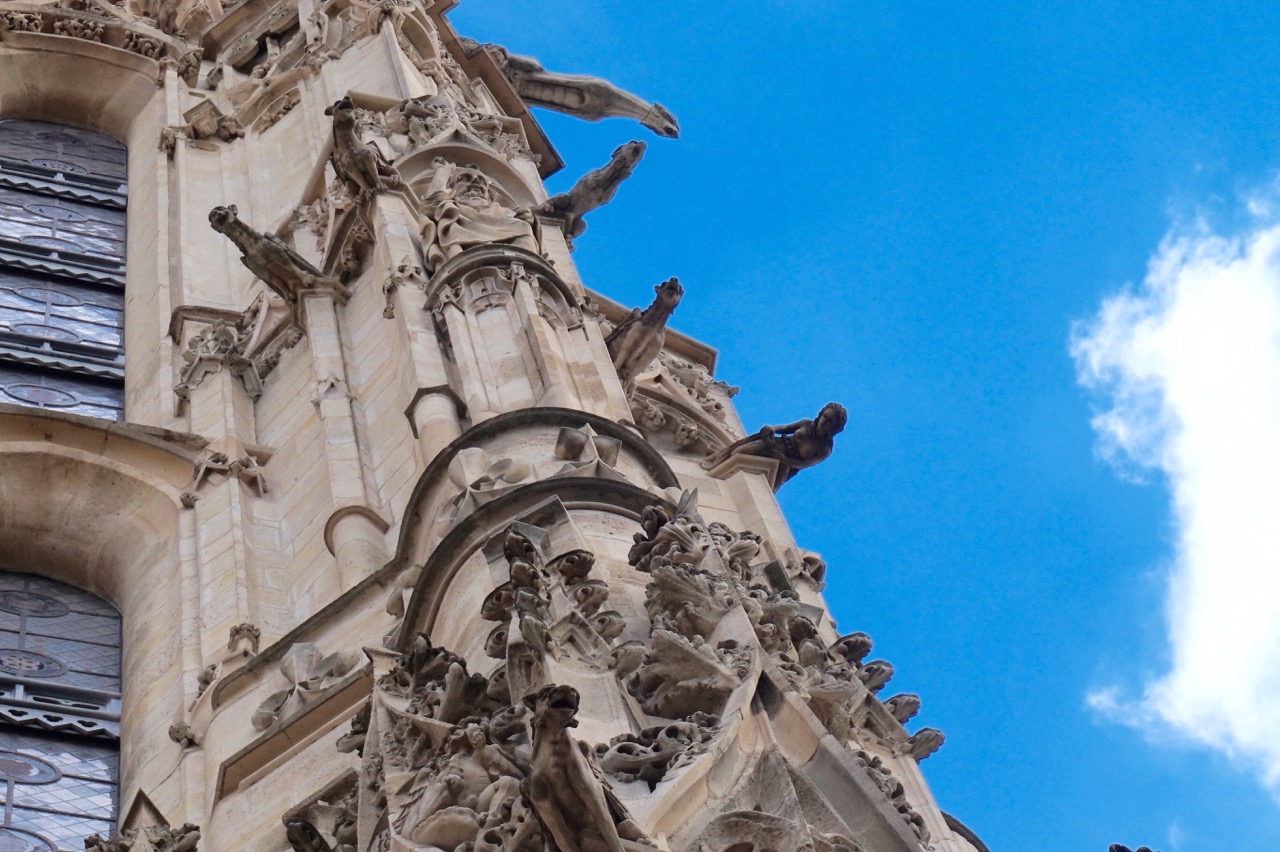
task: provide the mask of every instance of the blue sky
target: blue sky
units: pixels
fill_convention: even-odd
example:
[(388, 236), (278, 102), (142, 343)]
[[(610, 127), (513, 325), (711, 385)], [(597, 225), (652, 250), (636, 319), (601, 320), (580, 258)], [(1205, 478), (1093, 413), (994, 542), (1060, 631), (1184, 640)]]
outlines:
[(1280, 4), (1236, 2), (867, 3), (850, 1), (601, 3), (465, 0), (450, 16), (460, 33), (537, 57), (551, 70), (597, 74), (670, 108), (682, 122), (682, 139), (662, 140), (623, 120), (589, 124), (542, 111), (538, 117), (568, 165), (549, 185), (560, 191), (631, 137), (650, 142), (647, 155), (611, 205), (592, 214), (575, 257), (587, 285), (626, 304), (648, 304), (653, 284), (676, 274), (687, 290), (672, 324), (720, 350), (719, 377), (743, 388), (736, 402), (748, 427), (810, 416), (832, 398), (851, 410), (833, 460), (789, 482), (780, 495), (798, 541), (828, 560), (828, 600), (843, 629), (868, 631), (898, 672), (888, 690), (922, 695), (920, 723), (944, 729), (948, 742), (922, 766), (940, 804), (997, 849), (1079, 852), (1122, 842), (1175, 852), (1280, 850), (1280, 642), (1280, 542), (1268, 528), (1279, 504), (1269, 446), (1280, 425), (1280, 274), (1276, 274)]

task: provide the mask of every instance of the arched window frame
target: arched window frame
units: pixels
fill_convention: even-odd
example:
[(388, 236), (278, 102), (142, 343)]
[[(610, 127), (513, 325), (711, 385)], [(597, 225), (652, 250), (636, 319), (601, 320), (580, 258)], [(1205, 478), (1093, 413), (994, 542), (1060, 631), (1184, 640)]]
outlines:
[(112, 419), (122, 419), (124, 374), (123, 333), (125, 266), (125, 216), (127, 197), (124, 145), (101, 134), (57, 124), (0, 117), (0, 401)]

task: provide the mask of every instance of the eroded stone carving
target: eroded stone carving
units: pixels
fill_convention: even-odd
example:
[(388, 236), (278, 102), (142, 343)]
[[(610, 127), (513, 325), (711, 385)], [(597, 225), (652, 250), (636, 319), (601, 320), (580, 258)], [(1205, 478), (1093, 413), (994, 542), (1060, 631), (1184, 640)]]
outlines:
[(336, 173), (346, 184), (349, 193), (363, 201), (368, 199), (374, 194), (399, 186), (401, 182), (397, 170), (380, 157), (376, 149), (363, 141), (357, 131), (356, 109), (350, 97), (344, 97), (325, 110), (325, 115), (332, 116), (333, 150), (331, 154), (331, 162)]
[(322, 291), (345, 297), (345, 290), (339, 281), (323, 274), (277, 236), (256, 231), (238, 218), (236, 205), (214, 207), (209, 216), (211, 226), (232, 240), (241, 251), (243, 264), (287, 303), (296, 307), (302, 292), (309, 291)]
[(922, 844), (928, 845), (930, 837), (923, 818), (907, 800), (905, 790), (881, 758), (859, 749), (854, 751), (854, 759), (887, 798)]
[(513, 54), (497, 44), (480, 44), (469, 39), (460, 39), (465, 49), (472, 53), (480, 49), (485, 50), (508, 79), (522, 99), (531, 105), (544, 107), (591, 121), (613, 116), (633, 118), (659, 136), (675, 138), (679, 135), (678, 123), (673, 115), (659, 104), (650, 104), (602, 79), (581, 75), (573, 75), (549, 72), (534, 59)]
[(735, 455), (746, 455), (774, 459), (780, 463), (774, 481), (775, 490), (801, 470), (816, 465), (830, 456), (834, 446), (834, 436), (842, 431), (847, 421), (847, 411), (838, 403), (827, 403), (814, 420), (805, 419), (781, 426), (763, 426), (757, 433), (750, 435), (707, 457), (702, 463), (703, 468), (710, 470)]
[(499, 705), (487, 695), (488, 681), (482, 676), (468, 674), (465, 660), (446, 650), (433, 646), (428, 635), (418, 634), (409, 653), (400, 657), (392, 671), (379, 680), (379, 687), (387, 694), (408, 700), (407, 708), (410, 713), (452, 724), (468, 716), (492, 713)]
[(945, 735), (936, 728), (925, 727), (913, 734), (904, 742), (894, 748), (896, 754), (908, 757), (918, 762), (932, 755), (941, 747), (945, 740)]
[(645, 842), (644, 836), (616, 802), (608, 802), (605, 786), (593, 771), (582, 750), (568, 733), (569, 727), (575, 727), (580, 695), (572, 686), (550, 685), (524, 700), (533, 715), (533, 752), (526, 793), (555, 846), (563, 852), (588, 852), (599, 849), (623, 852), (622, 839)]
[(53, 31), (57, 34), (88, 41), (101, 43), (105, 34), (105, 25), (100, 22), (77, 18), (65, 18), (54, 22)]
[(688, 394), (703, 411), (711, 415), (719, 421), (724, 421), (726, 417), (725, 405), (715, 398), (713, 391), (719, 392), (730, 398), (737, 394), (738, 388), (721, 381), (713, 379), (706, 367), (675, 356), (668, 352), (660, 352), (658, 358), (664, 369)]
[(170, 739), (184, 748), (198, 747), (201, 743), (198, 734), (190, 724), (184, 721), (173, 724), (169, 727), (168, 732)]
[(27, 32), (40, 32), (43, 26), (43, 17), (39, 12), (10, 10), (0, 10), (0, 31)]
[(647, 728), (636, 734), (625, 734), (614, 737), (609, 744), (596, 746), (596, 755), (602, 770), (622, 781), (645, 781), (652, 789), (669, 773), (689, 763), (697, 755), (703, 752), (718, 728), (720, 721), (718, 717), (695, 711), (688, 720)]
[(252, 725), (259, 730), (266, 730), (297, 714), (324, 694), (326, 690), (343, 680), (359, 664), (356, 655), (347, 651), (324, 655), (313, 643), (297, 643), (287, 651), (280, 663), (280, 671), (291, 685), (287, 689), (276, 692), (263, 701), (252, 717)]
[(621, 183), (630, 176), (644, 153), (646, 146), (644, 142), (632, 141), (620, 146), (613, 152), (609, 163), (588, 173), (578, 180), (568, 192), (551, 197), (537, 208), (538, 213), (562, 220), (565, 235), (571, 247), (573, 239), (579, 237), (586, 229), (585, 215), (611, 201)]
[(898, 722), (904, 724), (918, 713), (921, 705), (919, 696), (912, 694), (900, 694), (887, 699), (884, 703), (885, 707)]
[(189, 823), (175, 829), (165, 826), (150, 826), (122, 831), (109, 839), (105, 839), (96, 833), (86, 837), (84, 843), (86, 852), (196, 852), (200, 836), (200, 828)]
[(242, 647), (249, 655), (257, 654), (259, 650), (261, 631), (258, 627), (250, 623), (241, 623), (230, 628), (228, 646), (228, 651), (234, 651)]
[(690, 640), (673, 631), (655, 629), (651, 636), (651, 644), (635, 672), (627, 682), (627, 688), (648, 714), (679, 720), (699, 712), (716, 713), (749, 671), (751, 653), (733, 640), (726, 640), (713, 647), (704, 641)]
[(625, 386), (631, 387), (636, 376), (649, 365), (662, 349), (665, 339), (666, 323), (683, 296), (683, 288), (675, 277), (655, 286), (655, 298), (649, 307), (642, 311), (638, 307), (607, 336), (606, 345), (619, 375)]
[(510, 207), (500, 199), (491, 180), (477, 169), (458, 167), (438, 157), (435, 162), (436, 170), (422, 208), (422, 232), (427, 271), (432, 272), (446, 261), (475, 246), (502, 243), (540, 254), (541, 238), (537, 219), (528, 207)]

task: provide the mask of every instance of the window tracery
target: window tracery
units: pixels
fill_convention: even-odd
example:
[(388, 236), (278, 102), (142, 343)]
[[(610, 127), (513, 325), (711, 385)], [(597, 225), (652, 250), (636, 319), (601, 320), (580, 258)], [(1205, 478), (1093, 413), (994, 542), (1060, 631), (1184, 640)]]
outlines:
[(85, 592), (36, 575), (0, 572), (0, 852), (68, 852), (83, 849), (83, 838), (94, 833), (109, 834), (114, 824), (118, 798), (118, 748), (120, 685), (120, 616), (109, 604)]
[(124, 146), (100, 134), (46, 122), (0, 119), (0, 401), (113, 419), (123, 416), (123, 324), (125, 257), (126, 195)]

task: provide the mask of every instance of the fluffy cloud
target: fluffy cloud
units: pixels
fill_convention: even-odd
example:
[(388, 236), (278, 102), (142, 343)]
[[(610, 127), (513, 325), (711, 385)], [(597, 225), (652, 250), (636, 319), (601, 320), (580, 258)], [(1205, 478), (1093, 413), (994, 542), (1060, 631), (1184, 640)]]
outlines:
[(1145, 726), (1155, 721), (1162, 729), (1206, 744), (1259, 768), (1265, 784), (1280, 794), (1280, 224), (1274, 216), (1234, 240), (1216, 235), (1203, 225), (1168, 237), (1153, 256), (1144, 283), (1106, 300), (1095, 318), (1073, 330), (1072, 350), (1080, 382), (1107, 402), (1093, 422), (1103, 454), (1127, 472), (1156, 471), (1167, 480), (1172, 494), (1176, 539), (1166, 597), (1170, 669), (1134, 694), (1108, 687), (1087, 698), (1096, 710)]

